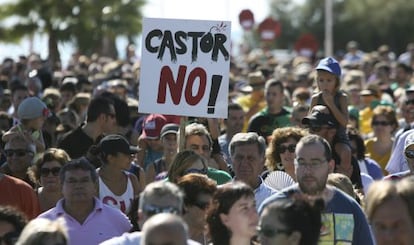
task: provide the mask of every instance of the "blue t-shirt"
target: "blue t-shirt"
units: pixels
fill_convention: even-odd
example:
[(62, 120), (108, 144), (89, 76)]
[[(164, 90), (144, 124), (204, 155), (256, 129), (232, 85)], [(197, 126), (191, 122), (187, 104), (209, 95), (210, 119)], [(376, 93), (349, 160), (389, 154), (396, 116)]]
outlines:
[[(334, 187), (328, 187), (333, 189), (334, 193), (332, 198), (326, 205), (322, 218), (323, 223), (319, 243), (324, 245), (331, 244), (342, 244), (365, 245), (369, 245), (374, 244), (371, 231), (364, 213), (357, 202), (346, 194)], [(265, 207), (274, 201), (281, 198), (286, 198), (287, 193), (299, 192), (299, 188), (298, 183), (267, 198), (259, 208), (259, 213), (261, 213)]]

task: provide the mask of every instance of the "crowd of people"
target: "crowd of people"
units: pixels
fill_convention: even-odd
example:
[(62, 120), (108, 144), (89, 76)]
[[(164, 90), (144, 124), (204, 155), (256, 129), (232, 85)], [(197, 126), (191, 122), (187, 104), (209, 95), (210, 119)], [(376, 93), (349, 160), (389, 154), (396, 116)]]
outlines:
[(140, 62), (130, 51), (125, 61), (105, 57), (74, 54), (67, 67), (52, 65), (35, 53), (14, 60), (6, 57), (0, 65), (0, 119), (1, 141), (0, 174), (0, 242), (7, 244), (170, 244), (174, 245), (193, 244), (233, 245), (268, 244), (387, 244), (398, 241), (402, 244), (410, 244), (414, 239), (414, 93), (414, 43), (407, 44), (407, 52), (397, 55), (385, 44), (370, 52), (360, 50), (356, 41), (349, 41), (345, 55), (328, 57), (294, 55), (290, 60), (282, 60), (265, 50), (247, 52), (231, 59), (227, 118), (204, 118), (139, 112), (139, 100)]

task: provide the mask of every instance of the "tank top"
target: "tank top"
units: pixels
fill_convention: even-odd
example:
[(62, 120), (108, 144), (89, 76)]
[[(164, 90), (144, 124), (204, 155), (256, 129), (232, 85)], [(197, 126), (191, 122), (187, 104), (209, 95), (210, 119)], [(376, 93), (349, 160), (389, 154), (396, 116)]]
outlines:
[(114, 194), (107, 186), (99, 176), (99, 198), (106, 204), (118, 209), (124, 213), (124, 214), (128, 214), (130, 210), (134, 197), (134, 191), (132, 183), (128, 173), (124, 172), (127, 177), (127, 187), (125, 191), (122, 195), (119, 196)]

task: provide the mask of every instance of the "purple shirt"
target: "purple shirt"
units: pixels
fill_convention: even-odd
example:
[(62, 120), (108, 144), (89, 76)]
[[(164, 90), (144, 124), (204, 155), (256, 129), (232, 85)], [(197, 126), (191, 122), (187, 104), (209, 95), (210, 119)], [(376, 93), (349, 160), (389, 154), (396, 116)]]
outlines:
[(69, 235), (69, 244), (77, 245), (78, 244), (98, 244), (113, 237), (118, 236), (130, 230), (132, 226), (126, 215), (119, 210), (102, 203), (102, 201), (94, 197), (95, 203), (95, 208), (87, 217), (83, 224), (81, 224), (66, 212), (63, 208), (63, 199), (58, 201), (55, 207), (39, 215), (38, 217), (51, 220), (55, 220), (61, 217), (64, 219)]

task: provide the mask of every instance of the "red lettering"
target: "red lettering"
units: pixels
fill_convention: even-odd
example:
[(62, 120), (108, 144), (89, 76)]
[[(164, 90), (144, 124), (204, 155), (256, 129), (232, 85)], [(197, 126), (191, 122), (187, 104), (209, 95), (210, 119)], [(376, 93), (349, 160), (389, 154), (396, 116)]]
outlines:
[(177, 79), (178, 80), (174, 80), (173, 75), (171, 70), (169, 66), (164, 66), (161, 70), (159, 83), (158, 92), (157, 103), (164, 104), (166, 99), (167, 85), (168, 85), (173, 102), (176, 105), (178, 105), (181, 99), (184, 82), (185, 74), (186, 74), (187, 66), (180, 66), (179, 69)]
[[(185, 96), (186, 102), (190, 105), (195, 105), (199, 103), (203, 96), (206, 88), (206, 85), (207, 75), (204, 69), (203, 69), (199, 67), (196, 68), (190, 72), (187, 84), (186, 83)], [(195, 96), (192, 95), (193, 88), (195, 81), (198, 77), (199, 81), (199, 85), (198, 90)]]

